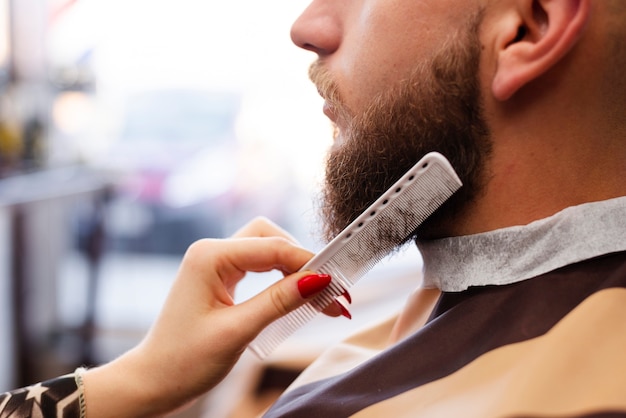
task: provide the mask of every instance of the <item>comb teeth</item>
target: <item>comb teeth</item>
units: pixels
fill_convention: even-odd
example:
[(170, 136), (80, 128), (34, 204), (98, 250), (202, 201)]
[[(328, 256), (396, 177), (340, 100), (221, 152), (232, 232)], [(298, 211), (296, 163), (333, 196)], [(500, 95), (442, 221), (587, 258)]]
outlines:
[(259, 358), (263, 359), (300, 327), (304, 325), (332, 303), (394, 249), (403, 244), (419, 225), (461, 187), (462, 183), (447, 160), (438, 153), (430, 153), (421, 160), (301, 269), (315, 271), (329, 275), (333, 278), (331, 284), (314, 299), (271, 324), (261, 332), (249, 347)]

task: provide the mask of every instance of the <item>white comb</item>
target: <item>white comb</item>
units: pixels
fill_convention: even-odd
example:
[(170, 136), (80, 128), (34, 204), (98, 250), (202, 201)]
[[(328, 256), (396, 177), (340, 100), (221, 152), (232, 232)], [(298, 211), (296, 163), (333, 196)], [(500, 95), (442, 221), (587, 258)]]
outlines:
[(331, 284), (314, 299), (266, 327), (248, 347), (262, 360), (293, 333), (332, 303), (388, 254), (406, 241), (419, 225), (460, 188), (462, 184), (449, 162), (440, 154), (432, 152), (423, 158), (368, 208), (305, 265), (301, 269), (330, 275), (332, 279)]

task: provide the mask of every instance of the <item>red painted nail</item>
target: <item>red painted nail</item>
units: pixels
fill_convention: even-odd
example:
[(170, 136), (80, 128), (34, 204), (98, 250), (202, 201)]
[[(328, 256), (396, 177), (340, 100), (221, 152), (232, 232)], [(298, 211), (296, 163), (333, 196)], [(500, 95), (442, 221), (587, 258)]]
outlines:
[(346, 290), (344, 290), (344, 293), (342, 295), (346, 300), (349, 304), (352, 304), (352, 299), (350, 293)]
[(338, 302), (336, 303), (340, 306), (342, 315), (343, 316), (350, 320), (352, 319), (352, 315), (351, 314), (347, 309), (347, 308), (342, 305), (342, 304)]
[(303, 298), (308, 298), (323, 290), (330, 284), (331, 280), (331, 275), (321, 274), (319, 275), (313, 275), (307, 276), (303, 278), (298, 281), (298, 289), (300, 293)]

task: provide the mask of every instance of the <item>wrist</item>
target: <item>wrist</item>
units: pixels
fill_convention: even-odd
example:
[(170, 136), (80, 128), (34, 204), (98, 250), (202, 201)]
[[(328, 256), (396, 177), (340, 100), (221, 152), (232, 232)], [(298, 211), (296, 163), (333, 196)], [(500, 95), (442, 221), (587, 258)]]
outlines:
[(164, 404), (165, 398), (158, 395), (157, 383), (147, 368), (141, 366), (143, 362), (140, 354), (131, 350), (113, 361), (104, 365), (87, 370), (82, 373), (83, 386), (86, 409), (86, 418), (97, 418), (114, 416), (118, 418), (144, 418), (161, 416), (174, 409), (174, 405)]

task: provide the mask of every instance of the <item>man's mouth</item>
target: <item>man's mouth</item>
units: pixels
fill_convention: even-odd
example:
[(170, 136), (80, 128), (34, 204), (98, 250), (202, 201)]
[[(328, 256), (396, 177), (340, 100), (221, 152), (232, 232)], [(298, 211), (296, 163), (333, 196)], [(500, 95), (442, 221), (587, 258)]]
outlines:
[(337, 120), (337, 116), (335, 112), (335, 108), (332, 104), (327, 101), (325, 101), (323, 107), (323, 112), (332, 122), (336, 122)]

